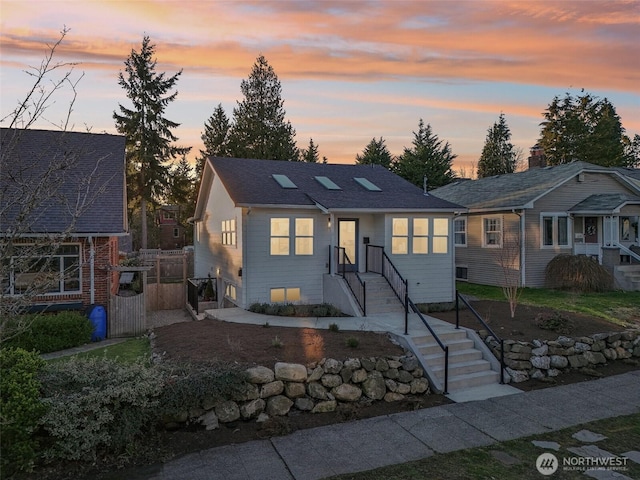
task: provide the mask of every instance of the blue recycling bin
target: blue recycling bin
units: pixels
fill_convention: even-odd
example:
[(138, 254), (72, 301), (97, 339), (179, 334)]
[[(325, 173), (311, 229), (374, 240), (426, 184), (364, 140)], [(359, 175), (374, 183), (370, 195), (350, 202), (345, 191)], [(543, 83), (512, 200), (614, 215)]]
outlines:
[(107, 328), (107, 322), (106, 324), (107, 317), (106, 312), (104, 306), (96, 305), (91, 308), (89, 315), (89, 320), (93, 323), (94, 329), (91, 337), (91, 341), (95, 342), (103, 340), (106, 338)]

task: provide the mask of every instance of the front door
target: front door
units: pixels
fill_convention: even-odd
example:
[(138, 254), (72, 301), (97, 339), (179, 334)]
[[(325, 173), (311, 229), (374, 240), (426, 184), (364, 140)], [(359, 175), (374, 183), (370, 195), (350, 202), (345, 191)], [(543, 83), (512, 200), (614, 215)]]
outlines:
[(340, 270), (353, 270), (357, 271), (358, 257), (358, 244), (357, 240), (358, 236), (358, 219), (338, 219), (338, 243), (339, 247), (344, 248), (344, 251), (349, 260), (345, 260), (341, 254), (338, 261)]
[(598, 217), (585, 217), (584, 232), (584, 239), (585, 243), (592, 243), (590, 244), (598, 243)]

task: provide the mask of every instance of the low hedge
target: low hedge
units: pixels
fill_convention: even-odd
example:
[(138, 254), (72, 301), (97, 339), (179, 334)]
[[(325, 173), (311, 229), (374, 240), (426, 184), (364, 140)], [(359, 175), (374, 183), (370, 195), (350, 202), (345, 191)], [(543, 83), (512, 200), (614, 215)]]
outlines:
[(6, 347), (21, 348), (28, 351), (37, 351), (41, 353), (48, 353), (78, 346), (89, 342), (94, 329), (92, 322), (82, 313), (71, 311), (65, 311), (52, 314), (26, 315), (9, 320), (5, 332), (19, 332), (10, 338), (3, 339), (2, 346)]
[(339, 309), (332, 305), (327, 303), (311, 305), (300, 305), (289, 303), (254, 303), (249, 306), (249, 311), (262, 314), (277, 316), (313, 317), (336, 317), (345, 316)]

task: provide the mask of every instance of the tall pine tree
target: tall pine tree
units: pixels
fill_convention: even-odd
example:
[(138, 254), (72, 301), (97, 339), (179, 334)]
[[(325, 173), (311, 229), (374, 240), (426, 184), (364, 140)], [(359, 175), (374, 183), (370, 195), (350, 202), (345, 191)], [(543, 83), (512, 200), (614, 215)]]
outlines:
[(241, 89), (245, 99), (238, 103), (233, 112), (233, 121), (229, 134), (229, 151), (232, 156), (242, 158), (267, 159), (295, 161), (299, 160), (299, 152), (294, 140), (295, 132), (290, 122), (285, 120), (284, 102), (281, 97), (281, 85), (273, 69), (268, 63), (264, 56), (260, 55), (257, 59), (247, 80), (242, 80)]
[(443, 143), (432, 131), (429, 123), (425, 126), (423, 120), (420, 118), (418, 131), (414, 132), (413, 147), (409, 148), (405, 147), (403, 152), (394, 163), (392, 169), (395, 173), (416, 185), (422, 187), (426, 176), (429, 188), (436, 188), (447, 184), (454, 180), (455, 175), (452, 169), (453, 160), (458, 156), (452, 153), (451, 148), (448, 142)]
[(309, 143), (309, 148), (301, 150), (300, 155), (300, 159), (302, 162), (313, 163), (318, 163), (319, 159), (318, 146), (314, 144), (312, 137)]
[(173, 145), (178, 139), (171, 131), (180, 125), (164, 117), (166, 107), (176, 99), (177, 92), (170, 93), (182, 71), (168, 77), (163, 73), (155, 73), (156, 61), (153, 57), (155, 49), (148, 36), (144, 36), (140, 52), (133, 50), (125, 62), (125, 74), (119, 72), (119, 82), (132, 104), (132, 109), (119, 105), (120, 111), (113, 114), (117, 131), (126, 136), (127, 186), (130, 212), (139, 209), (141, 224), (141, 248), (147, 248), (147, 218), (149, 214), (148, 204), (158, 203), (166, 193), (169, 164), (171, 160), (187, 153), (190, 149)]
[(200, 155), (197, 160), (196, 167), (196, 176), (199, 177), (202, 172), (206, 158), (210, 156), (225, 157), (231, 156), (229, 149), (229, 139), (230, 123), (221, 104), (218, 104), (210, 118), (205, 122), (204, 131), (201, 136), (205, 149), (200, 151)]
[(365, 165), (373, 164), (380, 165), (390, 170), (393, 159), (382, 136), (377, 141), (374, 137), (365, 147), (361, 155), (359, 154), (356, 155), (356, 164)]
[(544, 113), (544, 120), (541, 124), (541, 131), (539, 145), (543, 148), (547, 164), (556, 165), (578, 160), (604, 166), (625, 166), (629, 164), (627, 146), (630, 142), (613, 105), (606, 98), (601, 100), (583, 91), (575, 97), (568, 93), (562, 99), (555, 97)]
[(512, 173), (515, 171), (517, 163), (517, 152), (510, 141), (511, 137), (511, 132), (506, 122), (504, 114), (501, 113), (498, 120), (488, 131), (484, 146), (477, 167), (477, 172), (478, 178), (482, 178), (497, 175)]

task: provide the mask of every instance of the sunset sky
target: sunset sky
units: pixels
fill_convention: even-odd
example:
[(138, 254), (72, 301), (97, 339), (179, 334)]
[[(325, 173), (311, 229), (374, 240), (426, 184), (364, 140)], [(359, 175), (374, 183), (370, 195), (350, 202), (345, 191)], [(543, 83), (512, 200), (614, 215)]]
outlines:
[[(5, 117), (28, 92), (31, 80), (24, 70), (41, 62), (49, 44), (55, 43), (64, 25), (70, 29), (58, 53), (57, 61), (76, 62), (75, 75), (83, 73), (71, 119), (73, 130), (116, 133), (112, 116), (119, 103), (131, 106), (116, 79), (132, 49), (138, 50), (146, 33), (156, 45), (157, 71), (169, 74), (184, 70), (177, 84), (178, 97), (167, 110), (166, 117), (182, 125), (175, 131), (181, 146), (194, 146), (190, 159), (203, 147), (200, 138), (204, 124), (220, 102), (230, 119), (236, 102), (242, 99), (240, 81), (247, 78), (258, 54), (264, 54), (280, 79), (287, 118), (295, 128), (298, 147), (305, 148), (311, 137), (331, 163), (351, 163), (373, 137), (383, 137), (394, 156), (410, 145), (420, 118), (458, 155), (454, 168), (470, 174), (481, 153), (487, 132), (503, 111), (512, 134), (512, 142), (522, 150), (525, 159), (539, 136), (542, 114), (555, 95), (579, 94), (581, 89), (613, 103), (629, 136), (640, 132), (640, 1), (557, 1), (358, 0), (320, 1), (273, 0), (259, 1), (112, 1), (0, 0), (1, 35), (0, 66), (1, 117)], [(46, 116), (54, 124), (63, 119), (70, 95), (60, 94)], [(40, 128), (54, 128), (50, 123), (40, 122)]]

